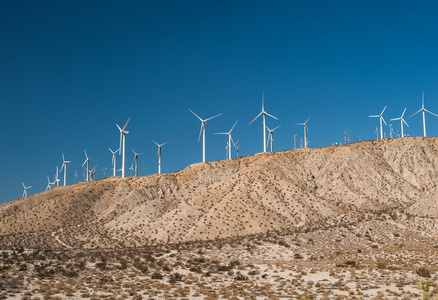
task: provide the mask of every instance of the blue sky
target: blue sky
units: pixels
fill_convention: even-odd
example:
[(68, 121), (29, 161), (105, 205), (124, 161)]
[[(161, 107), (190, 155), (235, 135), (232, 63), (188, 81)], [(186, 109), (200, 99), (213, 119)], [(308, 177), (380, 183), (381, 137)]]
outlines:
[[(2, 129), (0, 148), (0, 204), (21, 197), (23, 190), (21, 184), (32, 185), (29, 195), (43, 191), (47, 184), (47, 175), (52, 177), (62, 161), (61, 152), (72, 162), (68, 166), (68, 183), (73, 183), (76, 169), (80, 173), (84, 159), (83, 148), (98, 165), (98, 178), (102, 177), (101, 168), (111, 168), (111, 154), (107, 147), (118, 148), (119, 134), (116, 124), (122, 125), (131, 117), (127, 130), (128, 168), (133, 158), (131, 147), (137, 152), (144, 152), (139, 161), (139, 172), (142, 176), (157, 173), (157, 147), (151, 140), (171, 143), (163, 147), (163, 172), (172, 172), (202, 160), (202, 144), (198, 142), (200, 122), (188, 111), (188, 107), (205, 119), (219, 113), (223, 115), (207, 123), (207, 161), (225, 159), (226, 136), (212, 133), (228, 131), (239, 118), (233, 137), (240, 140), (240, 152), (242, 156), (262, 151), (262, 120), (247, 125), (261, 110), (261, 93), (265, 92), (265, 109), (279, 120), (268, 119), (268, 126), (283, 125), (275, 133), (274, 149), (278, 151), (293, 148), (293, 133), (303, 138), (303, 127), (294, 125), (312, 116), (308, 123), (310, 147), (320, 147), (343, 141), (343, 131), (348, 128), (352, 141), (374, 139), (378, 120), (367, 116), (379, 113), (388, 104), (384, 119), (397, 118), (407, 106), (406, 118), (421, 108), (421, 91), (425, 92), (426, 108), (438, 114), (438, 42), (436, 37), (438, 5), (436, 1), (131, 1), (32, 1), (2, 0), (0, 4), (0, 125)], [(418, 115), (407, 120), (410, 126), (405, 132), (412, 136), (422, 134), (422, 118)], [(428, 136), (438, 136), (438, 118), (426, 115)], [(393, 122), (394, 129), (399, 131), (399, 122)]]

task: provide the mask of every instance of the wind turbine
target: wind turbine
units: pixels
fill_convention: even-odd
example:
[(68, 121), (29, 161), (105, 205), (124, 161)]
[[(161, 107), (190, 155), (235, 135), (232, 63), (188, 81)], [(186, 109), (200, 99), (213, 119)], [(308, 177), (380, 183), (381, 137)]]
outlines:
[(62, 152), (63, 164), (60, 171), (61, 173), (63, 168), (64, 168), (64, 186), (66, 186), (66, 172), (67, 164), (71, 162), (72, 161), (65, 161), (64, 156), (64, 155)]
[(152, 140), (158, 147), (157, 158), (158, 156), (158, 174), (161, 174), (161, 147), (165, 145), (166, 144), (170, 143), (170, 141), (167, 142), (162, 144), (159, 144), (153, 140)]
[(112, 157), (113, 171), (113, 176), (116, 176), (116, 159), (117, 153), (119, 150), (118, 148), (116, 151), (112, 151), (110, 147), (109, 149), (113, 155)]
[(86, 152), (84, 148), (84, 154), (85, 152), (86, 159), (82, 165), (82, 168), (86, 163), (86, 179), (84, 180), (89, 181), (89, 161), (92, 160), (88, 157)]
[(232, 139), (232, 131), (236, 125), (238, 121), (239, 120), (237, 120), (229, 132), (223, 133), (213, 133), (216, 134), (228, 135), (228, 147), (227, 145), (228, 153), (228, 159), (231, 159), (231, 144), (234, 143)]
[(31, 188), (33, 186), (26, 187), (22, 181), (23, 188), (24, 186), (24, 191), (22, 197), (22, 198), (27, 197), (27, 190)]
[(100, 169), (102, 170), (104, 174), (104, 179), (106, 176), (106, 172), (107, 168), (103, 168), (105, 169)]
[(404, 137), (403, 123), (405, 123), (409, 128), (409, 126), (405, 120), (403, 119), (404, 113), (405, 115), (406, 108), (405, 108), (400, 118), (397, 118), (391, 119), (391, 121), (400, 120), (401, 124), (401, 137)]
[(131, 169), (131, 178), (133, 176), (133, 172), (134, 168), (133, 167), (133, 163), (129, 169), (130, 171)]
[(46, 191), (50, 189), (51, 189), (55, 182), (51, 183), (53, 182), (50, 182), (49, 176), (47, 176), (48, 182), (48, 184), (46, 188)]
[(116, 125), (120, 132), (120, 140), (119, 155), (122, 150), (122, 178), (126, 177), (125, 176), (125, 144), (126, 134), (129, 134), (129, 131), (125, 131), (125, 130), (130, 119), (130, 117), (129, 117), (122, 130), (116, 123)]
[(383, 128), (382, 121), (387, 125), (382, 115), (383, 115), (384, 111), (386, 110), (387, 106), (385, 106), (380, 115), (372, 115), (368, 117), (378, 117), (380, 120), (380, 139), (383, 139)]
[(375, 131), (377, 136), (376, 139), (378, 139), (379, 135), (379, 130), (377, 126), (376, 125), (376, 130)]
[(267, 148), (266, 143), (266, 115), (267, 115), (277, 120), (278, 120), (277, 118), (271, 115), (264, 110), (264, 93), (262, 93), (262, 111), (247, 125), (249, 125), (255, 121), (256, 119), (262, 115), (263, 115), (263, 147), (265, 153)]
[(135, 160), (135, 177), (138, 177), (138, 155), (140, 155), (144, 153), (139, 153), (137, 154), (131, 147), (131, 149), (133, 152), (135, 156), (134, 155), (133, 164)]
[(199, 143), (201, 136), (202, 133), (203, 139), (203, 162), (207, 161), (206, 160), (205, 142), (205, 125), (207, 122), (208, 121), (221, 115), (222, 115), (222, 113), (209, 118), (204, 120), (202, 119), (191, 110), (189, 108), (189, 111), (193, 113), (202, 123), (201, 124), (200, 132), (198, 140)]
[(282, 126), (280, 125), (278, 126), (273, 129), (272, 130), (267, 127), (265, 128), (267, 128), (269, 132), (267, 144), (268, 146), (269, 142), (270, 140), (271, 142), (271, 154), (273, 151), (273, 135), (276, 129)]
[(237, 154), (237, 158), (241, 157), (239, 155), (239, 138), (236, 143), (233, 142), (234, 147), (236, 148)]
[(92, 182), (93, 180), (94, 182), (95, 178), (96, 171), (95, 171), (98, 165), (98, 164), (91, 170), (90, 171), (90, 176)]
[(75, 185), (77, 183), (77, 179), (78, 175), (77, 174), (77, 169), (74, 175), (75, 179)]
[(420, 112), (422, 112), (423, 118), (423, 136), (426, 137), (426, 129), (425, 116), (425, 112), (427, 112), (437, 117), (438, 117), (438, 115), (431, 112), (424, 108), (424, 90), (422, 93), (422, 108), (418, 111), (409, 117), (410, 118)]
[(303, 125), (304, 127), (304, 148), (307, 148), (308, 147), (307, 134), (308, 129), (307, 128), (307, 123), (309, 120), (311, 116), (309, 116), (309, 118), (305, 121), (307, 122), (301, 123), (297, 123), (294, 125)]
[(55, 182), (57, 187), (59, 187), (60, 178), (59, 180), (58, 175), (59, 177), (58, 172), (58, 166), (56, 167), (56, 171)]
[(296, 149), (296, 141), (297, 135), (293, 135), (294, 139), (294, 149)]

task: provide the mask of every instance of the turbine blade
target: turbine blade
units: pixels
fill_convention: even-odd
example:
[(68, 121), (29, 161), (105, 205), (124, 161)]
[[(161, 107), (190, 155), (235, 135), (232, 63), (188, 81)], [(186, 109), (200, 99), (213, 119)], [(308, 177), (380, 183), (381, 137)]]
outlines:
[(429, 111), (426, 109), (425, 110), (425, 111), (433, 115), (438, 117), (438, 115)]
[(22, 183), (22, 184), (25, 189), (25, 186), (23, 182)]
[(228, 133), (212, 133), (215, 134), (223, 134), (221, 135), (230, 134)]
[(204, 130), (204, 123), (201, 124), (200, 132), (198, 140), (199, 143), (202, 134), (203, 128)]
[(169, 141), (167, 142), (166, 142), (160, 145), (161, 146), (163, 146), (171, 142)]
[(239, 120), (240, 119), (238, 119), (233, 126), (229, 132), (231, 133), (234, 128)]
[(280, 125), (271, 130), (274, 131), (278, 128), (282, 126), (283, 125)]
[(307, 123), (309, 120), (311, 116), (309, 116), (309, 117), (304, 124), (308, 124)]
[(121, 154), (122, 142), (123, 135), (123, 131), (120, 131), (120, 141), (119, 152), (119, 156)]
[(82, 168), (84, 166), (87, 161), (87, 158), (82, 165)]
[(386, 109), (388, 107), (386, 106), (385, 106), (380, 115), (382, 115)]
[(248, 125), (249, 125), (254, 122), (257, 118), (261, 116), (263, 112), (259, 113)]
[(409, 127), (408, 123), (403, 119), (401, 120)]
[(158, 147), (160, 145), (155, 141), (152, 139), (151, 139)]
[(368, 117), (380, 117), (380, 115), (371, 115)]
[(117, 123), (116, 125), (118, 128), (121, 133), (122, 131), (122, 130)]
[(192, 110), (188, 109), (188, 110), (194, 114), (201, 122), (203, 121), (199, 116), (195, 114)]
[(390, 121), (400, 120), (402, 118), (393, 118), (395, 119), (390, 119)]
[(384, 119), (382, 115), (381, 117), (382, 120), (385, 124), (386, 126), (387, 124)]
[(422, 111), (422, 109), (421, 109), (409, 117), (410, 118)]
[(265, 114), (277, 120), (279, 119), (274, 116), (269, 114), (270, 113), (265, 112)]
[(84, 148), (84, 152), (87, 159), (88, 159), (88, 157), (85, 149)]
[(62, 154), (63, 162), (65, 162), (64, 156), (63, 152)]
[(127, 126), (130, 119), (130, 117), (129, 117), (126, 123), (125, 124), (125, 125), (122, 130), (123, 132)]
[(406, 108), (405, 108), (402, 114), (401, 118), (403, 118), (404, 114), (405, 114)]
[(216, 115), (205, 120), (205, 122), (212, 119), (222, 115), (224, 113), (219, 113), (221, 114)]

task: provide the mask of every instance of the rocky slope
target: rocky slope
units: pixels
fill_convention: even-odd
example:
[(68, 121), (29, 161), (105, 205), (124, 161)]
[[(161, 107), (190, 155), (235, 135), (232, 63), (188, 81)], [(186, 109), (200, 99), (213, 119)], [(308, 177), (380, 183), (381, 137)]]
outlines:
[(0, 248), (18, 247), (81, 248), (138, 246), (156, 243), (172, 243), (263, 234), (271, 232), (292, 232), (298, 230), (318, 230), (349, 223), (356, 223), (375, 218), (380, 218), (383, 214), (403, 216), (398, 218), (398, 222), (409, 221), (428, 225), (423, 229), (435, 234), (437, 226), (438, 209), (435, 203), (438, 198), (438, 138), (411, 137), (410, 138), (369, 141), (346, 145), (321, 148), (290, 150), (277, 153), (262, 153), (228, 161), (194, 164), (177, 173), (134, 178), (109, 177), (98, 181), (55, 188), (49, 191), (0, 205)]

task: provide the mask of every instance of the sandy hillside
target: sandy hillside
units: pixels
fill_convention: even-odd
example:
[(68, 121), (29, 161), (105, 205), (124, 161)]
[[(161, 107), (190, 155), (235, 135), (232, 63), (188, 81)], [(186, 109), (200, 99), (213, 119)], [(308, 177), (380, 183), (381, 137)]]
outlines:
[(425, 229), (435, 233), (438, 209), (435, 203), (438, 198), (438, 138), (410, 138), (369, 141), (346, 145), (321, 148), (290, 150), (277, 153), (262, 153), (237, 159), (195, 164), (175, 173), (135, 178), (110, 177), (99, 181), (62, 187), (0, 205), (0, 247), (4, 248), (20, 246), (26, 247), (77, 248), (140, 246), (148, 244), (216, 239), (277, 232), (292, 232), (296, 230), (318, 230), (346, 223), (358, 223), (371, 218), (379, 218), (383, 213), (403, 215), (406, 220), (429, 224)]

